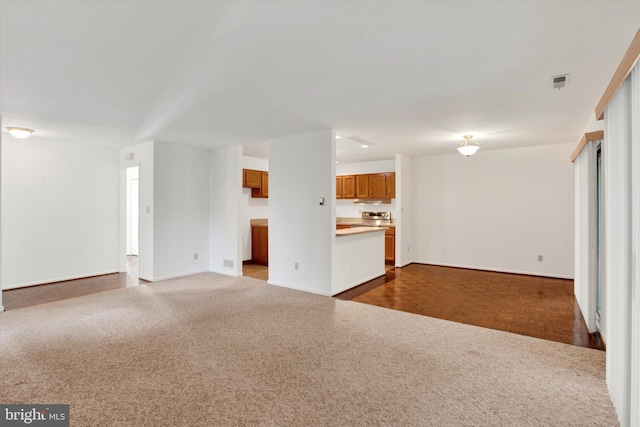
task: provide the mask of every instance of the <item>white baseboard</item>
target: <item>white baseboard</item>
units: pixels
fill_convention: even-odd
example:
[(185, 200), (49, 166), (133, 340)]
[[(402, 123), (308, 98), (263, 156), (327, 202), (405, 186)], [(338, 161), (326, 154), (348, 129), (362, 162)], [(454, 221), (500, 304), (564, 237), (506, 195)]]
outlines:
[(209, 270), (207, 269), (203, 269), (201, 270), (197, 270), (189, 272), (185, 272), (172, 275), (165, 276), (159, 277), (155, 277), (150, 281), (154, 282), (166, 280), (176, 278), (188, 276), (201, 273), (209, 272)]
[(225, 269), (221, 270), (217, 270), (211, 269), (207, 271), (214, 273), (233, 277), (241, 277), (243, 276), (242, 272), (239, 273), (234, 270)]
[(1, 290), (7, 290), (33, 286), (73, 280), (82, 279), (111, 274), (116, 274), (119, 272), (116, 270), (110, 270), (103, 272), (97, 272), (88, 274), (69, 276), (48, 279), (44, 280), (15, 284), (3, 286)]
[(287, 288), (306, 292), (324, 296), (331, 296), (331, 293), (326, 291), (321, 291), (316, 289), (303, 287), (295, 285), (278, 282), (270, 280), (267, 281), (268, 284)]
[(376, 278), (384, 276), (386, 272), (384, 270), (382, 273), (373, 275), (370, 277), (366, 278), (361, 281), (354, 282), (345, 286), (342, 287), (335, 291), (332, 291), (331, 296), (334, 296), (338, 294), (347, 290), (365, 283)]
[(488, 271), (505, 273), (544, 277), (573, 280), (574, 279), (573, 275), (564, 275), (544, 273), (528, 271), (495, 268), (485, 267), (473, 266), (451, 263), (438, 263), (426, 261), (416, 260), (412, 262), (414, 263), (438, 266), (460, 268), (476, 270), (483, 271)]

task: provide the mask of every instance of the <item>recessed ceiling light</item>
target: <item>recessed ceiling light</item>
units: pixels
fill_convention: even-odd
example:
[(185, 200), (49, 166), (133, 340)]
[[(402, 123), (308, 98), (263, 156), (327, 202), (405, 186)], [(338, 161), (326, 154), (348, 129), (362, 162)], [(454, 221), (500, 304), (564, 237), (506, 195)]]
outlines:
[(359, 147), (365, 149), (371, 147), (367, 144), (363, 144)]
[(335, 163), (338, 164), (339, 162), (340, 161), (336, 160)]
[(342, 137), (340, 135), (336, 135), (336, 139), (341, 139)]
[(25, 139), (29, 137), (34, 131), (34, 130), (28, 128), (16, 127), (7, 127), (6, 129), (14, 138), (21, 139)]

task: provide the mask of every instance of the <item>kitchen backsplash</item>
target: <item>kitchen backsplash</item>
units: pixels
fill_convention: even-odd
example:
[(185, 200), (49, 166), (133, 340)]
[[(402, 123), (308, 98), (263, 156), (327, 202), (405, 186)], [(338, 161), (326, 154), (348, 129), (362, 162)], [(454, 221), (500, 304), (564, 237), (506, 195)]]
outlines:
[(391, 212), (392, 219), (396, 219), (395, 210), (396, 199), (392, 199), (391, 204), (380, 205), (366, 204), (362, 205), (353, 203), (353, 200), (346, 200), (336, 199), (336, 216), (341, 217), (360, 217), (362, 211), (378, 211)]

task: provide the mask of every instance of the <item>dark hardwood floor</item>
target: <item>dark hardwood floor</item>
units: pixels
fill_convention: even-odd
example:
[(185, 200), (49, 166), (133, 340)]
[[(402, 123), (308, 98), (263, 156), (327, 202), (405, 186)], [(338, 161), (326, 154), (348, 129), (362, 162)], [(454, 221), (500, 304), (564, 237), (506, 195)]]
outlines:
[[(573, 294), (573, 280), (568, 280), (415, 264), (402, 268), (388, 267), (386, 275), (337, 295), (339, 299), (349, 300), (472, 325), (511, 332), (580, 346), (603, 350), (605, 346), (599, 335), (589, 334), (580, 310)], [(3, 291), (3, 304), (6, 311), (135, 285), (146, 282), (137, 277), (137, 257), (128, 257), (128, 273), (113, 274)], [(267, 281), (269, 267), (250, 264), (244, 264), (243, 275)]]
[(573, 294), (573, 281), (560, 279), (425, 265), (413, 264), (405, 267), (389, 270), (384, 276), (337, 295), (337, 298), (365, 303), (422, 315), (561, 342), (578, 346), (604, 350), (604, 344), (598, 334), (589, 334), (581, 312)]
[(146, 281), (138, 278), (138, 262), (136, 256), (127, 256), (127, 272), (97, 276), (86, 278), (59, 282), (2, 291), (2, 304), (6, 310), (10, 310), (92, 294), (112, 290), (129, 286), (135, 286)]

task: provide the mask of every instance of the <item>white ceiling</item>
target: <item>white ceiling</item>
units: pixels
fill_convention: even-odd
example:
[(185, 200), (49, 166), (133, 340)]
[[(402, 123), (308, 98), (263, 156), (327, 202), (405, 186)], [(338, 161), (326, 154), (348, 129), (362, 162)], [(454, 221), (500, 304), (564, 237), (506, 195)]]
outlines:
[[(269, 139), (329, 127), (344, 136), (355, 136), (376, 144), (366, 151), (345, 137), (337, 142), (339, 161), (386, 159), (398, 152), (414, 156), (453, 152), (462, 135), (471, 133), (484, 145), (483, 150), (578, 141), (599, 99), (639, 26), (640, 1), (608, 1), (529, 2), (525, 1), (325, 2), (117, 1), (0, 1), (0, 107), (4, 126), (24, 126), (36, 129), (35, 138), (120, 147), (151, 139), (203, 147), (243, 144), (246, 153), (260, 155)], [(549, 88), (551, 75), (570, 73), (569, 86), (560, 91)]]

